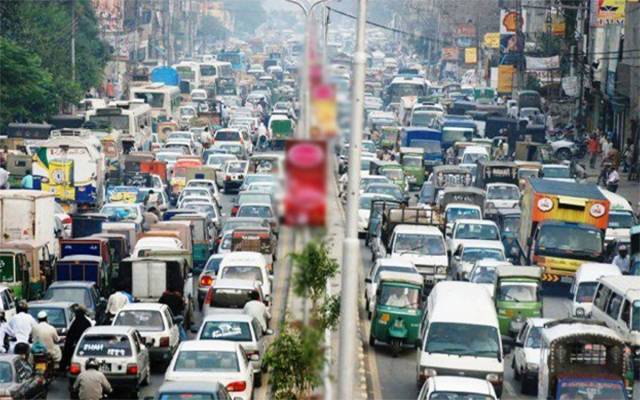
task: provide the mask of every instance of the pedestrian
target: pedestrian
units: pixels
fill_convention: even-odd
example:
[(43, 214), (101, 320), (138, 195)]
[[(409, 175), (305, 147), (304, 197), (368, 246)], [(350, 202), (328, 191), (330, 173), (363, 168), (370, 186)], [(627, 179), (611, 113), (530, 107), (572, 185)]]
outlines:
[(614, 166), (612, 166), (609, 172), (606, 180), (606, 184), (607, 190), (608, 190), (614, 193), (618, 191), (617, 190), (619, 185), (619, 178), (620, 180), (619, 174), (617, 170)]
[(0, 165), (0, 190), (7, 189), (11, 188), (10, 187), (9, 183), (9, 179), (10, 173), (3, 167), (5, 166)]
[(26, 301), (20, 300), (16, 307), (17, 314), (12, 317), (7, 326), (7, 332), (15, 338), (15, 342), (12, 343), (14, 346), (19, 343), (24, 343), (28, 344), (31, 336), (32, 330), (37, 324), (36, 320), (28, 313), (28, 305)]
[(593, 133), (588, 140), (587, 145), (587, 149), (590, 156), (590, 159), (589, 164), (592, 169), (595, 168), (596, 159), (597, 159), (599, 143), (595, 135)]
[(114, 86), (111, 80), (112, 79), (108, 79), (105, 89), (105, 92), (108, 99), (112, 99), (115, 97), (115, 93)]
[[(168, 286), (167, 289), (163, 293), (157, 303), (165, 304), (168, 306), (174, 316), (180, 316), (184, 315), (185, 308), (185, 304), (183, 296), (181, 292), (176, 288), (172, 286)], [(187, 336), (182, 323), (179, 326), (181, 340), (186, 340)]]
[(268, 328), (268, 321), (270, 320), (271, 316), (267, 308), (264, 303), (255, 298), (245, 303), (243, 309), (243, 313), (250, 316), (256, 318), (261, 325), (264, 333)]
[(32, 330), (32, 343), (40, 342), (45, 346), (50, 357), (55, 363), (59, 363), (61, 361), (62, 355), (60, 347), (58, 344), (60, 337), (58, 336), (56, 328), (48, 323), (48, 316), (46, 311), (42, 310), (37, 314), (38, 323)]
[[(110, 321), (114, 318), (119, 311), (126, 305), (130, 303), (129, 298), (124, 292), (123, 290), (118, 290), (109, 296), (106, 308), (107, 316)], [(119, 289), (122, 289), (122, 283), (121, 285)]]
[(630, 255), (629, 257), (627, 246), (621, 243), (618, 248), (618, 254), (613, 258), (612, 263), (618, 267), (623, 274), (628, 274), (630, 266)]
[(99, 366), (95, 358), (89, 358), (85, 364), (85, 370), (78, 375), (73, 386), (73, 391), (78, 393), (79, 400), (102, 400), (105, 393), (108, 394), (112, 392), (112, 388), (109, 382), (103, 373), (98, 370)]
[(93, 325), (93, 322), (86, 316), (86, 309), (83, 305), (79, 305), (74, 312), (74, 318), (67, 333), (60, 366), (61, 371), (66, 371), (74, 351), (84, 331)]
[(21, 187), (24, 189), (33, 190), (33, 177), (31, 171), (32, 170), (26, 170), (25, 176), (22, 178), (21, 183)]
[(611, 144), (606, 137), (607, 136), (602, 136), (601, 140), (600, 141), (600, 148), (603, 159), (602, 161), (603, 163), (607, 161), (611, 147)]

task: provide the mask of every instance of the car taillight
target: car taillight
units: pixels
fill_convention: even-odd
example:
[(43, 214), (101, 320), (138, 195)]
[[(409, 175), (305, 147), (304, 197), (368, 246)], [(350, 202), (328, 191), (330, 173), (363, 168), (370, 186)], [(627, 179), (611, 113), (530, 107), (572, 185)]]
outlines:
[(166, 336), (168, 337), (161, 337), (159, 341), (159, 347), (169, 347), (170, 341), (170, 337)]
[(138, 373), (138, 368), (137, 364), (128, 364), (127, 367), (127, 375), (137, 375)]
[(72, 224), (72, 218), (70, 216), (66, 216), (62, 221), (62, 224), (66, 225), (68, 224)]
[(81, 371), (81, 369), (80, 364), (76, 363), (73, 363), (70, 365), (69, 372), (72, 375), (78, 375)]
[(234, 216), (236, 215), (239, 208), (238, 206), (234, 206), (231, 211), (231, 215)]
[(245, 390), (246, 388), (246, 382), (244, 381), (237, 381), (229, 383), (226, 387), (228, 392), (241, 392)]
[(204, 303), (205, 304), (209, 304), (210, 306), (213, 300), (213, 291), (211, 287), (210, 287), (205, 298)]
[(205, 275), (200, 278), (200, 286), (206, 287), (211, 286), (211, 285), (213, 282), (213, 277), (212, 277), (209, 275)]
[(217, 246), (218, 245), (221, 243), (221, 238), (216, 238), (215, 242)]
[(225, 181), (227, 181), (231, 180), (231, 177), (227, 175), (226, 177), (225, 175)]

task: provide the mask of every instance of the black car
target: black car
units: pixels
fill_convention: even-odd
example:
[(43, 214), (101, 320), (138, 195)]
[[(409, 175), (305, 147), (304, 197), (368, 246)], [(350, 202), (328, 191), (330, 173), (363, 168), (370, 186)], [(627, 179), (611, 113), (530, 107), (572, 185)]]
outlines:
[(29, 363), (22, 358), (22, 356), (11, 354), (2, 354), (0, 357), (0, 398), (25, 399), (46, 398), (47, 394), (47, 388), (42, 379), (35, 374), (33, 369)]
[(77, 303), (86, 307), (89, 317), (95, 320), (97, 324), (102, 324), (106, 322), (106, 299), (101, 297), (94, 282), (86, 281), (56, 281), (51, 284), (43, 296), (43, 300)]

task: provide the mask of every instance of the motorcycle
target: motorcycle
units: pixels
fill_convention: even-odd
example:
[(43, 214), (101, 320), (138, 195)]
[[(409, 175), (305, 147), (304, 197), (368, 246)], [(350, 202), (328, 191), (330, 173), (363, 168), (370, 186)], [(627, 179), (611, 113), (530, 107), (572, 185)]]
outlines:
[(48, 387), (51, 382), (55, 379), (55, 365), (53, 359), (48, 352), (47, 348), (40, 342), (36, 342), (31, 347), (31, 354), (36, 375), (42, 377), (45, 385)]

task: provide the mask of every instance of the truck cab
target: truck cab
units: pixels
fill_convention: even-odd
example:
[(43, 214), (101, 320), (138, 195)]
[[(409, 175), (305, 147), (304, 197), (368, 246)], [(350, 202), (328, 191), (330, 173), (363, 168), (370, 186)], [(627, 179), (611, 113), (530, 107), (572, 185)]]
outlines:
[(401, 225), (396, 226), (391, 237), (391, 247), (389, 256), (402, 258), (412, 262), (428, 284), (434, 284), (446, 278), (448, 261), (447, 258), (446, 245), (441, 231), (436, 226), (412, 225)]

